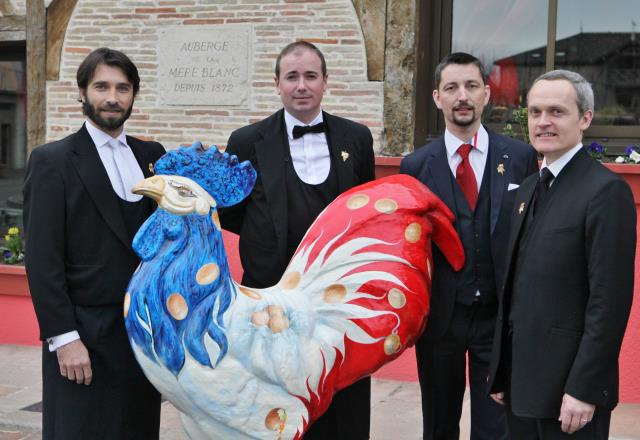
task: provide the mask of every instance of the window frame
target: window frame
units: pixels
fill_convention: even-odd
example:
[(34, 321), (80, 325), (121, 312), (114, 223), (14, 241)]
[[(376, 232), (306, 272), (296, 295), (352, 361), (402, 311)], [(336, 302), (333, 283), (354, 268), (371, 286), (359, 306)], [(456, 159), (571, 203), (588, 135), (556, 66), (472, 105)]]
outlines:
[[(418, 85), (416, 95), (416, 126), (414, 139), (416, 148), (442, 135), (445, 127), (442, 115), (432, 102), (431, 93), (434, 87), (433, 82), (434, 71), (436, 66), (442, 58), (451, 52), (452, 44), (453, 16), (453, 0), (425, 0), (420, 16), (419, 36), (418, 41), (418, 66), (423, 67), (417, 71), (416, 85)], [(585, 133), (583, 142), (587, 144), (594, 140), (607, 145), (610, 154), (622, 154), (626, 145), (640, 142), (640, 125), (627, 126), (621, 125), (592, 125)], [(558, 0), (548, 0), (547, 45), (545, 67), (545, 71), (553, 70), (555, 66), (555, 52), (557, 28)], [(487, 122), (487, 126), (497, 132), (502, 132), (504, 124)]]

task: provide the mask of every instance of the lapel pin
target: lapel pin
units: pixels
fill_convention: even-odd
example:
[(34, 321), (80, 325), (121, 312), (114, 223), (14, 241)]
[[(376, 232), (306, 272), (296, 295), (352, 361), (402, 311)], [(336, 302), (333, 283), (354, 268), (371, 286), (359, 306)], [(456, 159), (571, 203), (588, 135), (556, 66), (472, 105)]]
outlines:
[(524, 202), (520, 204), (518, 211), (519, 214), (522, 214), (524, 212), (525, 208), (525, 204)]
[(503, 159), (509, 159), (509, 155), (508, 154), (504, 154), (503, 157)]
[(345, 151), (343, 151), (342, 150), (341, 155), (343, 162), (347, 162), (346, 161), (349, 157), (349, 153)]
[(149, 172), (153, 174), (154, 174), (154, 165), (153, 163), (149, 163), (148, 166)]
[(505, 170), (504, 164), (502, 163), (501, 163), (497, 165), (497, 172), (502, 175), (504, 174)]

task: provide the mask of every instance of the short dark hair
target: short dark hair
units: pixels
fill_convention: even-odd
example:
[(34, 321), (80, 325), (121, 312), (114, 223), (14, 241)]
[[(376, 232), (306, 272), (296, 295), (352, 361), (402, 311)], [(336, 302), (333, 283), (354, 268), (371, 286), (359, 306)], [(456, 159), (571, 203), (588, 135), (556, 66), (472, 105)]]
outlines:
[(451, 64), (465, 65), (472, 64), (476, 66), (479, 70), (483, 83), (486, 84), (486, 72), (480, 60), (474, 56), (470, 54), (462, 52), (455, 52), (445, 57), (436, 67), (434, 75), (435, 87), (438, 90), (441, 80), (442, 71)]
[(276, 60), (275, 69), (275, 74), (276, 78), (279, 78), (280, 72), (280, 63), (282, 58), (287, 55), (299, 49), (305, 49), (309, 50), (313, 52), (320, 58), (321, 64), (321, 69), (323, 77), (327, 76), (326, 62), (324, 57), (321, 51), (313, 44), (304, 40), (300, 40), (289, 44), (282, 49)]
[(117, 50), (104, 47), (93, 51), (83, 60), (78, 69), (76, 76), (78, 87), (85, 92), (95, 73), (95, 71), (100, 64), (104, 64), (122, 70), (133, 87), (134, 96), (136, 96), (140, 85), (140, 79), (137, 68), (133, 62), (123, 53)]

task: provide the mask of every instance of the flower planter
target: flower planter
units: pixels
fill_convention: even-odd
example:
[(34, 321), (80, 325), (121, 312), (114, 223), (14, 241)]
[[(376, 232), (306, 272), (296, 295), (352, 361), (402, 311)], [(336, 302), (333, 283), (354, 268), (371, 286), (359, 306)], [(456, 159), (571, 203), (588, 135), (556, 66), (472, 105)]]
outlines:
[(17, 266), (0, 264), (0, 295), (26, 296), (30, 296), (25, 270), (24, 266)]
[(626, 164), (606, 163), (605, 166), (615, 173), (619, 175), (627, 182), (631, 189), (633, 193), (635, 203), (638, 205), (640, 204), (640, 165), (630, 164)]

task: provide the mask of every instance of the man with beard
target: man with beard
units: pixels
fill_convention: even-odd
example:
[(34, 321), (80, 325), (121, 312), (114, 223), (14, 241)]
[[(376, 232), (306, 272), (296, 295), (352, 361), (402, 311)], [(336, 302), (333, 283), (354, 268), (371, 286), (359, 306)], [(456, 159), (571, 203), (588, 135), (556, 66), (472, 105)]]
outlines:
[(536, 153), (530, 145), (488, 131), (481, 123), (481, 115), (490, 95), (482, 65), (477, 58), (465, 53), (454, 53), (444, 58), (436, 68), (433, 98), (436, 105), (443, 113), (446, 127), (444, 135), (414, 152), (401, 162), (401, 171), (419, 179), (444, 201), (456, 216), (455, 227), (463, 243), (466, 259), (464, 268), (456, 274), (437, 248), (433, 248), (434, 264), (430, 315), (425, 332), (416, 345), (416, 350), (422, 398), (424, 440), (459, 439), (459, 425), (466, 382), (466, 360), (468, 355), (471, 410), (471, 440), (507, 439), (504, 409), (486, 394), (486, 384), (498, 303), (497, 292), (503, 281), (510, 216), (517, 187), (522, 180), (537, 170)]
[(26, 235), (26, 269), (43, 345), (43, 439), (157, 439), (159, 435), (160, 396), (143, 375), (130, 348), (122, 316), (124, 294), (130, 277), (139, 262), (131, 247), (132, 238), (139, 227), (155, 208), (151, 200), (130, 192), (130, 188), (138, 181), (152, 174), (153, 164), (165, 151), (157, 142), (144, 142), (125, 134), (123, 125), (131, 113), (140, 80), (136, 67), (124, 53), (102, 47), (89, 54), (77, 70), (77, 82), (86, 122), (79, 131), (61, 140), (38, 147), (31, 153), (24, 184), (24, 220)]

